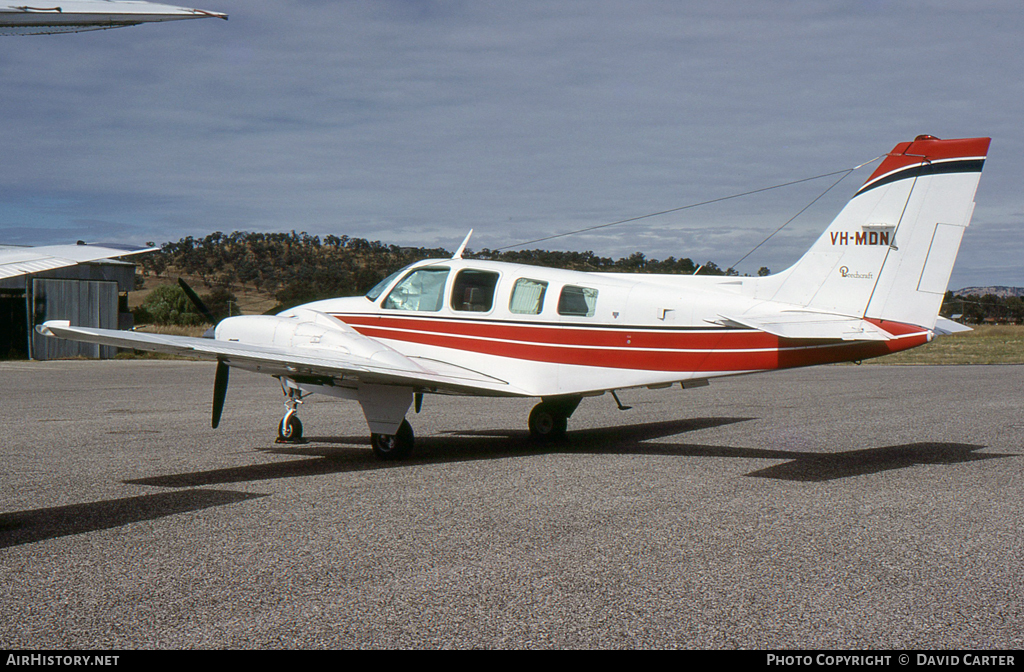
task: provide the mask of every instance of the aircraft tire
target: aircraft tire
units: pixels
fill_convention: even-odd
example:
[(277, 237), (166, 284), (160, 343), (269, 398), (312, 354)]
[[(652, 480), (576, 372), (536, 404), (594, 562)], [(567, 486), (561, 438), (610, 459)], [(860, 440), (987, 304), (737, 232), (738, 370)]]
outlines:
[(301, 439), (303, 430), (301, 420), (293, 413), (284, 418), (279, 426), (279, 441), (284, 442), (296, 442)]
[(556, 404), (541, 402), (534, 407), (530, 414), (528, 423), (531, 439), (541, 442), (559, 441), (565, 439), (567, 430), (568, 416)]
[(395, 461), (405, 459), (411, 454), (414, 444), (414, 433), (407, 420), (403, 420), (396, 435), (371, 434), (371, 447), (378, 458), (384, 461)]

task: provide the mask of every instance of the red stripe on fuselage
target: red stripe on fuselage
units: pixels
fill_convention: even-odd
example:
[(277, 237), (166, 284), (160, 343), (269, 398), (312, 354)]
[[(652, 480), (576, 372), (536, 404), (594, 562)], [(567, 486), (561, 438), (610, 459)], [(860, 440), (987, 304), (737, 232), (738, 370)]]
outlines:
[(870, 321), (900, 338), (888, 341), (856, 342), (784, 339), (756, 330), (719, 329), (679, 330), (648, 327), (618, 328), (491, 321), (380, 315), (349, 315), (334, 315), (366, 336), (384, 340), (392, 340), (535, 362), (652, 371), (693, 372), (770, 370), (872, 358), (927, 343), (927, 332), (918, 327), (891, 322)]

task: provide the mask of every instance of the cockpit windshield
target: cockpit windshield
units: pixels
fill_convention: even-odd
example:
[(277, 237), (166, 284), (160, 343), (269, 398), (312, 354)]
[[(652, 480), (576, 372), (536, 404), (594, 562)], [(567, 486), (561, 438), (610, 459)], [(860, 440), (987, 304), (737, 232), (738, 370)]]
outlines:
[(450, 269), (446, 267), (427, 266), (413, 271), (403, 278), (387, 296), (381, 304), (382, 308), (386, 309), (412, 311), (430, 311), (435, 312), (442, 309), (446, 279)]
[(410, 266), (407, 266), (389, 275), (378, 283), (365, 294), (366, 298), (371, 301), (375, 301), (394, 280), (406, 270)]

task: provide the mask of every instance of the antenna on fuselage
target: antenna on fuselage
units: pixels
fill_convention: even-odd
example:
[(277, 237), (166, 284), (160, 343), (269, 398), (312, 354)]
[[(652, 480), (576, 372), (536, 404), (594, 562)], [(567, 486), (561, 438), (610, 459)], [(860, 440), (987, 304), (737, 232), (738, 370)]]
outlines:
[(473, 233), (473, 229), (471, 229), (461, 244), (458, 249), (452, 257), (452, 259), (461, 259), (464, 251)]

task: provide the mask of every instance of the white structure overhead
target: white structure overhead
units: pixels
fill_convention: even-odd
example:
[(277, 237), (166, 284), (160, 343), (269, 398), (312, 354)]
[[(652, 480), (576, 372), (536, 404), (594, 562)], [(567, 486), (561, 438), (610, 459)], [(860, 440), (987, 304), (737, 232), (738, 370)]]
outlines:
[(102, 260), (156, 250), (160, 248), (132, 246), (115, 244), (89, 245), (84, 243), (69, 245), (57, 245), (38, 247), (0, 246), (0, 279), (16, 277), (75, 265), (81, 263)]
[(219, 18), (227, 20), (228, 16), (222, 13), (135, 0), (57, 0), (52, 4), (45, 2), (30, 5), (0, 3), (0, 35), (47, 34), (99, 30), (155, 22), (202, 18)]

